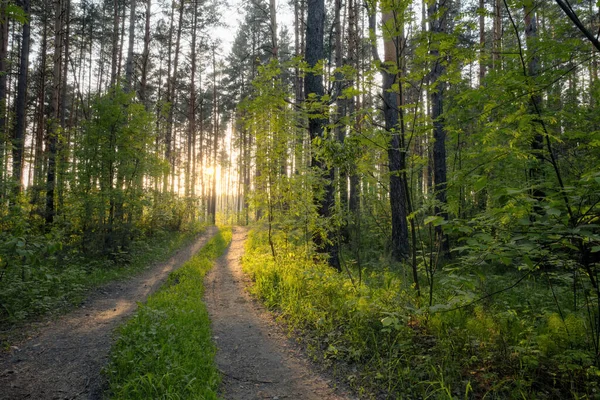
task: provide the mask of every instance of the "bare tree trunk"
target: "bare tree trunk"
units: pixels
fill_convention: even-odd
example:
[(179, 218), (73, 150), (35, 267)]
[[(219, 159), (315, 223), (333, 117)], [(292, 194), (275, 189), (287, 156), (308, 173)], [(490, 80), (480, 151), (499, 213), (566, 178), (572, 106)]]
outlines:
[[(431, 48), (430, 53), (434, 64), (430, 76), (430, 88), (431, 116), (433, 123), (433, 154), (434, 188), (435, 198), (437, 202), (434, 208), (434, 213), (441, 216), (447, 220), (448, 216), (445, 207), (447, 203), (446, 187), (447, 183), (446, 151), (445, 144), (446, 139), (445, 124), (443, 116), (443, 103), (445, 87), (445, 83), (440, 79), (445, 71), (444, 64), (440, 54), (438, 41)], [(447, 10), (439, 10), (444, 6), (437, 0), (432, 3), (428, 9), (428, 16), (430, 20), (430, 30), (432, 35), (438, 35), (446, 32), (446, 22)], [(442, 249), (446, 254), (448, 250), (448, 242), (442, 231), (442, 225), (437, 224), (435, 228), (436, 234)]]
[(193, 195), (195, 180), (192, 171), (195, 169), (192, 163), (196, 164), (192, 153), (195, 147), (196, 123), (195, 113), (196, 105), (196, 97), (195, 78), (197, 65), (196, 48), (196, 38), (198, 14), (198, 1), (194, 0), (194, 9), (192, 33), (192, 38), (190, 54), (191, 71), (190, 82), (190, 94), (188, 114), (188, 126), (187, 149), (186, 182), (186, 196), (190, 196)]
[[(308, 0), (307, 7), (308, 11), (306, 27), (306, 61), (309, 68), (314, 68), (320, 60), (324, 58), (324, 27), (325, 11), (324, 0)], [(315, 173), (324, 179), (324, 194), (321, 200), (315, 199), (319, 218), (327, 220), (332, 216), (335, 204), (334, 189), (334, 170), (328, 167), (325, 162), (319, 159), (313, 150), (311, 154), (311, 165), (314, 169)], [(330, 232), (326, 230), (325, 232), (317, 232), (313, 239), (319, 252), (326, 254), (328, 263), (332, 267), (341, 272), (338, 246)], [(315, 101), (320, 102), (324, 93), (323, 78), (321, 74), (310, 72), (305, 75), (305, 94), (307, 101)], [(320, 116), (313, 115), (308, 122), (311, 141), (317, 138), (323, 138), (324, 130), (327, 120)], [(316, 96), (315, 100), (310, 100), (312, 96)]]
[(61, 138), (57, 143), (57, 153), (58, 157), (56, 186), (57, 198), (57, 212), (60, 212), (64, 205), (65, 175), (66, 167), (69, 158), (70, 136), (70, 130), (66, 129), (67, 93), (68, 81), (67, 83), (69, 56), (70, 58), (69, 48), (70, 42), (69, 38), (70, 32), (70, 14), (71, 0), (63, 0), (63, 29), (61, 33), (63, 50), (64, 54), (62, 58), (61, 77), (60, 88), (61, 86), (59, 112), (60, 125), (62, 132)]
[(117, 81), (118, 77), (118, 69), (119, 37), (119, 27), (120, 23), (119, 6), (119, 0), (114, 0), (113, 5), (114, 8), (113, 17), (112, 48), (111, 71), (111, 76), (110, 85), (111, 87), (115, 85)]
[[(383, 87), (383, 107), (385, 122), (385, 128), (390, 134), (390, 140), (388, 150), (388, 164), (390, 176), (390, 201), (392, 221), (392, 254), (396, 260), (403, 260), (409, 257), (408, 226), (407, 220), (408, 212), (406, 186), (402, 172), (406, 167), (406, 156), (404, 150), (404, 126), (402, 106), (403, 102), (403, 92), (401, 82), (398, 82), (398, 73), (382, 69)], [(402, 32), (403, 28), (397, 26), (398, 17), (394, 8), (395, 1), (390, 9), (382, 11), (384, 46), (384, 62), (389, 65), (398, 66), (398, 70), (402, 72), (402, 67), (398, 65), (399, 58), (402, 54), (403, 36), (397, 32)], [(399, 83), (399, 93), (392, 88)]]
[(59, 126), (59, 114), (60, 116), (59, 104), (61, 88), (60, 83), (61, 79), (62, 57), (62, 32), (63, 26), (62, 22), (63, 14), (63, 5), (61, 0), (54, 0), (55, 12), (55, 17), (54, 30), (55, 34), (54, 45), (52, 92), (49, 110), (49, 118), (47, 122), (48, 138), (47, 148), (48, 156), (46, 202), (45, 222), (48, 226), (54, 222), (56, 212), (55, 207), (56, 165), (57, 150)]
[(133, 72), (134, 67), (133, 56), (134, 50), (135, 28), (135, 24), (136, 0), (130, 0), (129, 32), (128, 43), (128, 50), (126, 63), (125, 80), (125, 90), (129, 91), (133, 90)]
[(46, 125), (45, 116), (46, 80), (46, 68), (48, 40), (48, 17), (47, 10), (43, 11), (43, 26), (41, 42), (41, 54), (43, 55), (40, 59), (40, 75), (38, 87), (36, 120), (35, 139), (34, 172), (33, 177), (34, 182), (31, 203), (35, 205), (39, 205), (39, 199), (41, 188), (43, 184), (44, 168), (44, 154), (43, 150), (44, 132)]
[(151, 10), (152, 4), (152, 0), (147, 0), (146, 7), (145, 33), (144, 36), (144, 44), (142, 56), (141, 74), (140, 85), (139, 97), (148, 110), (149, 106), (147, 93), (148, 67), (149, 62), (150, 44), (151, 37), (150, 34)]
[(213, 154), (212, 159), (212, 165), (213, 171), (211, 189), (210, 201), (209, 218), (211, 223), (216, 224), (216, 200), (217, 202), (216, 192), (217, 159), (218, 141), (219, 130), (218, 121), (218, 116), (219, 108), (217, 94), (216, 74), (217, 76), (216, 66), (215, 47), (213, 46), (212, 52), (213, 74), (213, 143), (212, 150)]
[(485, 54), (485, 4), (484, 0), (479, 0), (479, 37), (480, 41), (479, 72), (479, 86), (483, 85), (483, 83), (486, 73), (486, 66), (484, 58)]
[(278, 33), (276, 9), (276, 0), (270, 0), (270, 22), (271, 20), (270, 28), (271, 32), (272, 50), (272, 57), (277, 60), (278, 57), (278, 36), (277, 38)]
[(492, 70), (498, 70), (502, 69), (501, 61), (502, 41), (502, 12), (501, 14), (502, 6), (502, 0), (494, 0), (494, 8), (493, 31), (492, 61)]
[[(167, 78), (169, 82), (168, 85), (167, 101), (170, 105), (167, 118), (167, 122), (165, 144), (165, 157), (170, 166), (171, 186), (172, 190), (174, 186), (175, 172), (175, 168), (173, 146), (174, 141), (173, 136), (174, 110), (176, 102), (175, 97), (175, 88), (178, 66), (183, 17), (184, 6), (184, 2), (180, 0), (178, 15), (178, 21), (172, 70), (171, 75)], [(164, 187), (166, 192), (168, 182), (168, 176), (165, 178)]]
[[(15, 128), (13, 138), (12, 156), (13, 158), (13, 169), (14, 193), (15, 197), (22, 191), (23, 183), (22, 170), (23, 172), (23, 157), (25, 145), (26, 105), (28, 78), (30, 43), (30, 23), (28, 19), (23, 25), (22, 32), (22, 39), (20, 59), (17, 93), (15, 104)], [(29, 0), (22, 0), (21, 5), (25, 13), (29, 15), (30, 9), (30, 4)]]
[(7, 16), (6, 9), (8, 0), (1, 0), (0, 3), (0, 199), (4, 198), (4, 185), (6, 177), (5, 174), (4, 161), (6, 147), (8, 136), (8, 132), (6, 120), (7, 112), (7, 87), (8, 65), (7, 61), (8, 51), (9, 25), (9, 20)]
[[(359, 47), (359, 42), (357, 22), (358, 18), (358, 6), (356, 3), (357, 0), (349, 0), (348, 7), (348, 64), (355, 68), (358, 75), (360, 68), (358, 55)], [(360, 181), (359, 176), (356, 170), (356, 165), (353, 165), (350, 176), (349, 197), (349, 209), (355, 219), (358, 218), (358, 214), (360, 205)], [(356, 105), (356, 98), (352, 97), (348, 102), (348, 113), (352, 118), (357, 108)], [(355, 130), (360, 129), (357, 117), (355, 124)], [(355, 85), (353, 80), (348, 83), (351, 86)], [(357, 76), (357, 81), (359, 80)]]
[[(527, 74), (529, 78), (535, 80), (539, 74), (539, 58), (537, 54), (537, 38), (538, 34), (536, 13), (533, 7), (528, 2), (524, 9), (525, 16), (524, 20), (525, 24), (525, 34), (527, 45), (528, 60), (527, 67)], [(532, 187), (532, 195), (535, 200), (543, 200), (545, 196), (544, 192), (539, 186), (543, 179), (543, 175), (541, 167), (544, 161), (544, 155), (543, 151), (544, 145), (544, 138), (540, 130), (541, 119), (536, 118), (532, 127), (534, 131), (533, 138), (531, 145), (532, 152), (536, 160), (534, 164), (529, 171)], [(532, 115), (539, 116), (541, 111), (542, 103), (542, 98), (540, 92), (531, 94), (529, 108)], [(536, 208), (538, 212), (542, 209)]]

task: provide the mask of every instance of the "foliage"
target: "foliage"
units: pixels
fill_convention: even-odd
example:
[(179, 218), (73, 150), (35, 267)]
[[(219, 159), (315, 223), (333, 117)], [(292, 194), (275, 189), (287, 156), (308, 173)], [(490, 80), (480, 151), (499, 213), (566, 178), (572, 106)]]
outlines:
[(112, 351), (111, 361), (105, 370), (109, 380), (109, 395), (114, 398), (125, 399), (143, 399), (154, 398), (177, 399), (217, 399), (216, 391), (219, 381), (219, 375), (213, 361), (215, 347), (210, 334), (210, 323), (206, 309), (201, 299), (204, 291), (203, 282), (204, 275), (212, 266), (215, 259), (221, 255), (231, 240), (231, 229), (223, 229), (194, 256), (179, 269), (170, 274), (168, 280), (160, 290), (149, 297), (147, 303), (142, 305), (134, 317), (120, 329), (120, 336)]
[(101, 258), (80, 252), (66, 232), (58, 228), (44, 234), (31, 227), (27, 219), (23, 217), (24, 209), (15, 206), (9, 215), (4, 216), (0, 222), (3, 228), (0, 234), (0, 325), (7, 327), (23, 321), (36, 318), (44, 314), (62, 312), (81, 301), (88, 289), (113, 280), (129, 276), (145, 268), (156, 260), (164, 260), (204, 229), (200, 226), (189, 226), (177, 233), (165, 232), (133, 240), (128, 248)]
[[(356, 269), (350, 269), (348, 274), (340, 274), (322, 264), (316, 264), (306, 257), (302, 248), (289, 247), (287, 252), (274, 260), (270, 254), (264, 229), (257, 228), (251, 233), (243, 265), (254, 281), (252, 291), (270, 307), (276, 309), (284, 321), (300, 333), (313, 357), (332, 367), (358, 391), (391, 397), (416, 398), (452, 398), (456, 397), (523, 398), (593, 397), (600, 381), (600, 372), (596, 363), (586, 308), (570, 309), (571, 275), (563, 273), (532, 271), (518, 287), (513, 284), (521, 275), (492, 268), (446, 268), (440, 276), (433, 307), (423, 306), (400, 272), (379, 268), (366, 271), (361, 285), (351, 278)], [(498, 296), (477, 301), (479, 296), (499, 292)]]

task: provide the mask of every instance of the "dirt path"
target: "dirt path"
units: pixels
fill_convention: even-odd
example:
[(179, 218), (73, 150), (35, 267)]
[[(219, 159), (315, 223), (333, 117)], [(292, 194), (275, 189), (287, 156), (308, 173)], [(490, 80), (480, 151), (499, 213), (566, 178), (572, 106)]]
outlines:
[(192, 244), (181, 250), (166, 262), (158, 265), (127, 281), (111, 283), (91, 294), (82, 307), (42, 327), (39, 333), (8, 353), (0, 355), (0, 399), (101, 399), (103, 380), (100, 373), (102, 367), (106, 364), (113, 338), (113, 330), (127, 319), (137, 308), (136, 302), (143, 302), (149, 294), (158, 289), (171, 271), (179, 267), (194, 254), (216, 233), (217, 229), (212, 226)]
[(211, 318), (213, 335), (218, 348), (216, 362), (223, 376), (221, 391), (222, 398), (228, 400), (279, 399), (308, 400), (327, 400), (350, 399), (340, 388), (334, 389), (331, 382), (321, 376), (299, 351), (298, 347), (286, 337), (267, 312), (249, 297), (243, 289), (248, 280), (241, 270), (240, 259), (243, 254), (247, 231), (242, 228), (234, 228), (233, 237), (231, 245), (207, 276), (205, 282), (206, 289), (205, 300)]

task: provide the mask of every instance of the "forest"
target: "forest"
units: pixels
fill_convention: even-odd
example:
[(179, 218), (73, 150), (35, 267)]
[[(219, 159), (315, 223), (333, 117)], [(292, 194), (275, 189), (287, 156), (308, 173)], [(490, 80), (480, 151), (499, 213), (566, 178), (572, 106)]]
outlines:
[(252, 278), (251, 290), (303, 344), (308, 354), (350, 387), (360, 398), (599, 398), (600, 381), (600, 2), (589, 0), (255, 0), (226, 3), (209, 0), (0, 0), (0, 342), (5, 349), (12, 345), (3, 332), (77, 305), (91, 287), (131, 274), (191, 240), (205, 226), (249, 225), (243, 269)]

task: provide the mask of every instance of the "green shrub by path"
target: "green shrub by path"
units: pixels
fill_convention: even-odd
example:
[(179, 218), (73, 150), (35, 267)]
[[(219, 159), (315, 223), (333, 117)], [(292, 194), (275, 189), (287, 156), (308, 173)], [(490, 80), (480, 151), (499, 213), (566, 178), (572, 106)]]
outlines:
[(216, 391), (219, 383), (219, 374), (213, 360), (216, 349), (211, 339), (210, 322), (202, 298), (204, 290), (203, 281), (205, 275), (212, 266), (216, 258), (222, 254), (231, 240), (231, 229), (221, 229), (200, 251), (179, 269), (171, 273), (165, 285), (157, 292), (149, 297), (147, 303), (142, 305), (134, 317), (120, 329), (120, 336), (113, 348), (110, 362), (105, 371), (109, 381), (108, 396), (118, 399), (217, 399)]
[[(147, 268), (154, 262), (167, 260), (176, 250), (187, 244), (206, 229), (201, 225), (190, 225), (187, 229), (175, 232), (162, 231), (156, 233), (151, 237), (142, 237), (131, 243), (128, 250), (115, 253), (107, 257), (88, 257), (75, 250), (70, 251), (60, 245), (62, 238), (54, 240), (50, 234), (38, 237), (24, 235), (2, 243), (1, 247), (3, 251), (9, 244), (17, 250), (3, 252), (19, 254), (18, 258), (10, 259), (0, 256), (0, 261), (9, 263), (11, 268), (0, 268), (0, 326), (6, 327), (41, 316), (47, 313), (60, 313), (79, 303), (84, 297), (88, 290), (111, 281), (131, 276)], [(0, 337), (0, 340), (8, 342), (10, 338)]]
[[(585, 308), (571, 312), (561, 293), (569, 291), (569, 286), (548, 288), (545, 280), (529, 279), (510, 291), (500, 293), (492, 299), (454, 310), (435, 311), (437, 307), (419, 306), (413, 290), (402, 281), (402, 274), (374, 268), (363, 274), (363, 285), (355, 286), (346, 274), (306, 259), (301, 249), (288, 248), (288, 252), (273, 259), (265, 231), (255, 230), (250, 233), (243, 267), (254, 281), (252, 290), (266, 305), (277, 309), (290, 327), (303, 333), (302, 338), (310, 354), (335, 371), (358, 391), (388, 398), (416, 398), (439, 399), (469, 398), (512, 399), (596, 398), (600, 392), (600, 371), (594, 364), (594, 356), (586, 328)], [(460, 299), (458, 291), (467, 292), (469, 286), (464, 277), (459, 285), (449, 273), (440, 279), (440, 288), (433, 299), (438, 303), (469, 304), (476, 293)], [(488, 274), (485, 292), (491, 293), (509, 286), (516, 280), (514, 274)], [(554, 292), (564, 315), (564, 319), (555, 311), (556, 307), (547, 291)]]

